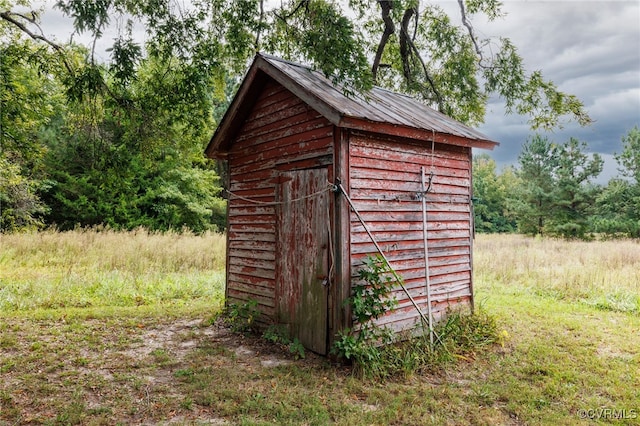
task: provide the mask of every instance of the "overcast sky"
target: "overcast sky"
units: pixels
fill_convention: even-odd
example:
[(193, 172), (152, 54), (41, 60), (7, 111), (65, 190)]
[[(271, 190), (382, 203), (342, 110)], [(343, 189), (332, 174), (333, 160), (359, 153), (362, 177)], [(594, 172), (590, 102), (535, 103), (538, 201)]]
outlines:
[[(544, 76), (556, 83), (560, 90), (577, 95), (582, 101), (595, 123), (583, 129), (575, 123), (566, 124), (564, 128), (545, 135), (556, 142), (564, 142), (572, 136), (587, 142), (591, 151), (601, 153), (605, 159), (605, 169), (599, 180), (602, 184), (617, 173), (613, 152), (621, 152), (621, 138), (635, 125), (640, 126), (640, 0), (620, 1), (565, 0), (543, 1), (504, 0), (503, 11), (508, 15), (491, 23), (474, 20), (474, 25), (480, 36), (498, 37), (502, 36), (510, 38), (518, 48), (528, 70), (542, 70)], [(502, 144), (490, 153), (500, 167), (516, 163), (522, 143), (532, 134), (525, 117), (505, 115), (500, 100), (495, 99), (488, 105), (486, 121), (479, 129), (491, 138)], [(44, 2), (48, 10), (42, 18), (45, 33), (55, 34), (62, 39), (69, 39), (71, 21), (63, 19), (59, 11), (50, 11), (53, 1)], [(459, 20), (456, 0), (436, 0), (439, 4)], [(105, 36), (104, 44), (112, 42), (111, 37)]]
[[(542, 70), (545, 77), (553, 81), (561, 90), (579, 96), (595, 123), (583, 128), (571, 122), (561, 130), (546, 134), (552, 141), (563, 142), (573, 137), (587, 142), (591, 151), (603, 154), (606, 162), (604, 172), (598, 181), (605, 182), (616, 173), (617, 166), (612, 154), (621, 151), (621, 137), (637, 124), (640, 128), (640, 1), (512, 1), (506, 0), (503, 9), (509, 16), (489, 25), (476, 24), (479, 30), (490, 36), (505, 36), (511, 38), (519, 49), (528, 70)], [(522, 142), (531, 134), (526, 118), (513, 115), (506, 116), (500, 103), (498, 99), (489, 105), (485, 124), (479, 129), (502, 144), (489, 154), (501, 165), (516, 163)]]

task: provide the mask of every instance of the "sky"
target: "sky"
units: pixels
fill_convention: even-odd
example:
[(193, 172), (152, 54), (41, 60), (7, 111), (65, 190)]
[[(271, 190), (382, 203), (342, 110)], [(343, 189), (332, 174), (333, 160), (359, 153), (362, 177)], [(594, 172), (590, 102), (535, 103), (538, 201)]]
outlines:
[[(570, 122), (551, 133), (539, 132), (555, 142), (562, 143), (573, 137), (586, 142), (590, 151), (600, 153), (605, 161), (605, 167), (597, 182), (604, 183), (617, 174), (617, 166), (613, 154), (622, 150), (621, 138), (636, 125), (640, 127), (640, 1), (636, 0), (563, 0), (547, 1), (503, 0), (503, 11), (507, 15), (490, 23), (472, 17), (474, 27), (480, 37), (508, 37), (515, 43), (528, 71), (541, 70), (545, 78), (554, 82), (561, 91), (576, 95), (584, 104), (594, 123), (586, 128)], [(491, 139), (500, 142), (500, 146), (488, 153), (496, 160), (499, 168), (515, 164), (523, 142), (534, 133), (527, 123), (527, 117), (505, 114), (500, 99), (490, 99), (486, 119), (479, 129)], [(59, 11), (51, 9), (52, 1), (37, 2), (45, 5), (46, 11), (42, 17), (44, 33), (55, 35), (61, 40), (67, 40), (71, 32), (71, 21), (62, 17)], [(457, 0), (435, 0), (459, 22)], [(102, 42), (106, 45), (112, 41), (107, 35)]]
[[(617, 164), (612, 154), (622, 150), (621, 138), (636, 125), (640, 127), (640, 1), (520, 1), (506, 0), (503, 9), (507, 16), (489, 25), (476, 24), (476, 28), (485, 35), (509, 37), (518, 48), (528, 70), (542, 70), (544, 76), (554, 82), (560, 90), (578, 96), (595, 123), (585, 128), (575, 123), (566, 123), (564, 128), (551, 133), (539, 132), (560, 144), (573, 137), (586, 142), (590, 151), (600, 153), (605, 160), (605, 168), (598, 181), (604, 183), (617, 173)], [(500, 166), (515, 164), (522, 144), (533, 132), (528, 126), (526, 117), (506, 115), (499, 100), (493, 98), (488, 106), (486, 120), (479, 130), (502, 144), (489, 153)]]

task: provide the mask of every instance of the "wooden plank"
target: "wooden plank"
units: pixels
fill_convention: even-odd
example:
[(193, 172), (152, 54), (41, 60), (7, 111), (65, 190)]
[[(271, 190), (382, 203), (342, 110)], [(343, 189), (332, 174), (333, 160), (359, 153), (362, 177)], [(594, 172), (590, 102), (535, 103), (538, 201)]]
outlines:
[[(382, 190), (393, 193), (392, 195), (405, 192), (419, 194), (420, 192), (420, 182), (400, 181), (386, 180), (382, 175), (379, 180), (352, 179), (351, 186), (354, 189), (363, 189)], [(469, 186), (465, 186), (451, 185), (435, 180), (432, 184), (431, 191), (434, 193), (438, 193), (464, 195), (469, 195)]]
[[(401, 270), (406, 269), (417, 269), (424, 266), (424, 258), (423, 249), (421, 248), (410, 251), (399, 251), (386, 254), (389, 261), (395, 269)], [(435, 267), (453, 265), (469, 265), (469, 258), (468, 254), (461, 254), (459, 255), (454, 255), (433, 257), (429, 256), (429, 265)], [(430, 275), (437, 275), (436, 270), (430, 271)], [(421, 276), (424, 277), (424, 270)]]
[(463, 264), (455, 264), (451, 265), (435, 266), (430, 268), (430, 276), (436, 277), (439, 276), (449, 276), (447, 275), (471, 270), (470, 266), (467, 262)]
[[(416, 251), (412, 255), (403, 253), (398, 255), (390, 254), (387, 257), (391, 265), (402, 278), (407, 281), (418, 278), (424, 278), (424, 256)], [(450, 272), (464, 271), (469, 270), (469, 259), (468, 255), (457, 255), (453, 256), (446, 256), (430, 258), (430, 276), (435, 276)], [(354, 270), (359, 269), (366, 256), (359, 258), (354, 255), (354, 261), (361, 261), (353, 264)]]
[(236, 248), (233, 248), (230, 252), (229, 256), (234, 258), (255, 259), (273, 262), (275, 261), (275, 251), (255, 250), (244, 250)]
[(381, 121), (373, 123), (367, 118), (344, 116), (340, 122), (341, 126), (351, 129), (360, 130), (364, 132), (381, 133), (406, 139), (413, 140), (421, 140), (427, 143), (434, 139), (438, 142), (449, 145), (457, 145), (468, 149), (477, 148), (493, 149), (497, 143), (488, 140), (457, 136), (452, 134), (435, 132), (435, 134), (430, 130), (418, 128), (411, 126), (405, 126)]
[[(390, 145), (399, 150), (416, 150), (420, 151), (426, 149), (431, 150), (431, 139), (425, 140), (414, 140), (410, 138), (399, 137), (373, 132), (365, 132), (354, 129), (352, 131), (354, 141), (359, 144), (363, 144), (373, 146), (384, 144)], [(462, 154), (469, 150), (465, 147), (455, 146), (443, 143), (435, 140), (435, 151), (445, 151)]]
[(231, 282), (233, 283), (232, 287), (236, 292), (240, 293), (244, 293), (248, 295), (261, 296), (263, 304), (270, 306), (274, 306), (274, 291), (273, 287), (270, 288), (266, 286), (260, 286), (253, 283), (247, 283), (242, 280), (236, 279), (236, 276), (232, 276)]
[(309, 114), (309, 107), (299, 100), (294, 98), (294, 103), (285, 109), (278, 109), (276, 105), (271, 107), (269, 113), (261, 115), (260, 117), (253, 120), (245, 120), (241, 128), (237, 141), (241, 141), (248, 135), (254, 134), (255, 129), (256, 130), (262, 131), (266, 129), (271, 129), (276, 126), (280, 126), (291, 118), (303, 114)]
[(287, 100), (291, 98), (296, 99), (293, 95), (282, 86), (272, 81), (271, 80), (262, 92), (258, 99), (258, 101), (254, 104), (252, 112), (257, 111), (262, 111), (269, 108), (271, 104), (277, 104)]
[[(470, 246), (458, 246), (448, 245), (441, 247), (434, 247), (436, 244), (429, 244), (429, 259), (436, 259), (442, 257), (464, 255), (468, 256), (470, 251)], [(377, 251), (372, 242), (364, 242), (362, 243), (356, 243), (352, 244), (352, 248), (353, 266), (360, 266), (368, 255), (376, 255)], [(407, 243), (404, 243), (396, 250), (401, 252), (404, 249), (401, 247), (407, 247), (407, 250), (413, 250), (417, 251), (420, 246), (420, 241), (416, 240), (413, 240)], [(383, 249), (388, 245), (380, 243), (379, 244), (385, 253), (393, 253), (393, 251)], [(448, 238), (441, 240), (434, 240), (434, 242), (449, 242)], [(396, 241), (389, 244), (390, 245), (395, 245)], [(424, 258), (423, 254), (420, 258)]]
[[(375, 158), (354, 156), (352, 168), (368, 168), (374, 170), (392, 170), (397, 167), (397, 162), (386, 158)], [(433, 169), (434, 174), (438, 176), (444, 176), (466, 178), (470, 178), (470, 172), (468, 168), (456, 168), (448, 167), (441, 161), (436, 162), (434, 158)], [(403, 165), (403, 170), (414, 175), (419, 175), (421, 167), (426, 167), (429, 173), (432, 169), (432, 165), (430, 161), (426, 162), (429, 164), (422, 164), (415, 160), (409, 159)]]
[[(399, 241), (381, 245), (382, 250), (387, 254), (391, 255), (396, 252), (400, 252), (417, 251), (422, 249), (424, 244), (422, 240), (415, 239), (410, 241)], [(470, 251), (469, 246), (463, 247), (457, 246), (441, 248), (434, 248), (429, 244), (429, 258), (446, 257), (452, 255), (468, 255)], [(375, 253), (376, 249), (373, 243), (366, 242), (352, 245), (352, 252), (354, 256), (361, 254)]]
[(232, 265), (240, 266), (259, 269), (271, 271), (271, 270), (275, 270), (275, 264), (272, 260), (268, 260), (255, 258), (250, 258), (240, 257), (236, 256), (234, 251), (230, 251), (229, 264)]
[(355, 159), (359, 157), (400, 162), (429, 167), (433, 164), (441, 167), (466, 170), (469, 170), (469, 162), (466, 153), (456, 153), (449, 151), (437, 150), (432, 157), (430, 147), (428, 149), (401, 144), (389, 143), (382, 143), (370, 140), (354, 140), (350, 148), (351, 156)]
[[(467, 229), (454, 229), (450, 230), (446, 229), (443, 230), (440, 229), (436, 230), (428, 230), (428, 239), (461, 238), (468, 237), (470, 231)], [(390, 232), (378, 231), (373, 234), (378, 243), (392, 243), (405, 236), (401, 233), (397, 232)], [(351, 239), (351, 244), (356, 244), (360, 242), (369, 242), (371, 241), (369, 237), (366, 233), (353, 233)], [(406, 238), (408, 240), (415, 240), (416, 233), (407, 233)]]
[[(376, 210), (367, 210), (367, 208), (363, 208), (362, 210), (358, 209), (361, 215), (367, 223), (372, 222), (390, 222), (413, 223), (419, 223), (422, 214), (417, 211), (390, 211), (388, 212)], [(451, 204), (448, 210), (446, 205), (442, 204), (431, 204), (431, 210), (427, 210), (427, 214), (434, 212), (438, 212), (447, 213), (451, 211), (457, 213), (469, 213), (469, 204)], [(353, 226), (358, 226), (359, 221), (356, 215), (352, 213), (351, 220)], [(444, 217), (439, 220), (442, 221), (447, 221)], [(356, 208), (363, 203), (359, 202), (356, 206)], [(384, 226), (382, 229), (386, 229)]]
[(283, 86), (272, 80), (268, 79), (259, 94), (258, 99), (256, 105), (258, 105), (262, 102), (266, 101), (274, 96), (283, 93), (288, 95), (289, 93)]
[[(396, 334), (413, 330), (417, 335), (426, 331), (421, 328), (419, 315), (413, 306), (399, 309), (388, 316), (384, 316), (377, 322), (379, 326), (387, 328)], [(469, 306), (468, 297), (464, 297), (458, 300), (453, 300), (442, 303), (434, 303), (432, 309), (435, 322), (437, 323), (443, 320), (447, 312), (454, 310), (463, 309)]]
[[(448, 253), (463, 251), (470, 252), (470, 247), (466, 237), (451, 239), (441, 239), (429, 241), (429, 253), (430, 257), (435, 257), (445, 255)], [(404, 247), (411, 248), (415, 248), (419, 245), (423, 244), (423, 240), (414, 239), (409, 241), (391, 241), (386, 244), (380, 244), (381, 248), (385, 251), (400, 250)], [(355, 255), (359, 253), (374, 253), (376, 250), (373, 244), (370, 240), (354, 243), (352, 253)]]
[(229, 212), (229, 217), (233, 219), (238, 216), (271, 216), (275, 215), (275, 206), (269, 205), (264, 206), (260, 205), (243, 204), (242, 206), (233, 205)]
[(316, 151), (315, 156), (331, 155), (331, 136), (324, 128), (319, 130), (316, 138), (308, 139), (302, 141), (298, 140), (285, 145), (274, 144), (269, 149), (255, 150), (250, 154), (238, 159), (238, 161), (242, 161), (247, 172), (251, 173), (251, 169), (247, 167), (251, 164), (272, 160), (277, 160), (274, 164), (286, 157), (296, 157), (306, 152)]
[(466, 280), (469, 281), (470, 279), (470, 269), (465, 271), (461, 271), (453, 273), (453, 272), (446, 274), (434, 276), (431, 280), (431, 285), (434, 286), (443, 283), (450, 283), (450, 282)]
[(249, 241), (233, 240), (229, 242), (229, 246), (231, 249), (238, 250), (262, 251), (275, 252), (275, 245), (272, 243), (261, 241)]
[(265, 214), (261, 215), (235, 215), (230, 217), (228, 222), (234, 224), (242, 224), (247, 225), (251, 224), (262, 225), (266, 225), (271, 224), (275, 222), (275, 215), (268, 215)]
[[(352, 199), (354, 203), (360, 212), (370, 215), (372, 221), (387, 222), (390, 220), (384, 220), (384, 212), (389, 212), (392, 214), (396, 212), (404, 213), (402, 212), (420, 213), (420, 204), (414, 201), (386, 201), (382, 199), (374, 199), (370, 198)], [(468, 216), (470, 212), (470, 205), (468, 201), (465, 202), (446, 203), (440, 202), (428, 202), (427, 213), (434, 220), (446, 220), (450, 214), (452, 218), (461, 216), (464, 214)], [(414, 219), (407, 219), (410, 223)], [(468, 195), (463, 197), (468, 200)], [(376, 214), (381, 212), (382, 215)]]
[(331, 127), (322, 117), (311, 117), (304, 115), (296, 116), (292, 121), (277, 128), (269, 130), (254, 136), (248, 137), (243, 141), (234, 146), (234, 152), (239, 157), (245, 156), (253, 151), (264, 149), (263, 145), (269, 144), (277, 140), (282, 144), (286, 144), (292, 139), (301, 139), (303, 134), (308, 133), (313, 134), (324, 128)]
[(233, 203), (233, 207), (228, 210), (234, 210), (237, 208), (243, 208), (259, 206), (273, 206), (276, 202), (274, 194), (265, 195), (261, 195), (261, 190), (258, 190), (257, 194), (250, 191), (232, 191), (233, 193), (229, 199), (230, 203), (229, 204)]
[(253, 232), (229, 232), (229, 236), (231, 240), (246, 241), (253, 241), (268, 242), (275, 243), (275, 237), (273, 233)]
[[(240, 290), (235, 288), (231, 288), (229, 292), (229, 297), (242, 303), (251, 300), (256, 300), (258, 303), (258, 309), (260, 309), (260, 306), (271, 308), (273, 308), (273, 303), (272, 299), (268, 297), (249, 291), (251, 288), (244, 290)], [(270, 310), (265, 310), (265, 312), (272, 312), (274, 309), (268, 309)]]
[(317, 151), (309, 151), (294, 158), (284, 158), (276, 162), (276, 170), (283, 172), (317, 168), (329, 166), (333, 163), (333, 158), (332, 154), (328, 152), (330, 148), (324, 149)]
[[(415, 182), (419, 183), (419, 174), (412, 173), (392, 169), (388, 170), (384, 170), (362, 167), (352, 167), (351, 176), (353, 181), (361, 180), (365, 182), (368, 181), (377, 181), (381, 180), (395, 182)], [(467, 177), (458, 177), (446, 176), (434, 174), (432, 181), (433, 184), (447, 185), (465, 187), (469, 187), (470, 183), (470, 179)], [(415, 192), (420, 192), (419, 190)]]
[[(369, 168), (382, 171), (395, 169), (394, 165), (399, 163), (403, 165), (403, 170), (408, 172), (420, 173), (419, 169), (422, 167), (426, 168), (428, 172), (433, 171), (435, 175), (440, 176), (444, 175), (451, 176), (461, 175), (464, 177), (469, 177), (469, 163), (463, 160), (446, 157), (434, 157), (432, 162), (430, 157), (427, 165), (421, 158), (409, 155), (409, 154), (385, 151), (380, 151), (369, 149), (368, 152), (363, 152), (359, 155), (353, 156), (354, 162), (354, 167), (363, 168)], [(412, 169), (418, 169), (416, 172)]]
[[(421, 231), (422, 227), (422, 223), (415, 219), (415, 214), (407, 214), (403, 212), (405, 206), (394, 206), (394, 209), (390, 209), (389, 213), (382, 211), (372, 211), (366, 212), (367, 219), (367, 223), (370, 229), (380, 230), (395, 231), (409, 230), (414, 231)], [(435, 211), (427, 213), (427, 221), (432, 222), (459, 221), (468, 221), (469, 217), (469, 212), (452, 212)], [(359, 222), (352, 225), (353, 232), (364, 232), (364, 228)], [(408, 213), (416, 213), (414, 204), (412, 210)], [(409, 220), (404, 218), (411, 218), (414, 220)]]
[[(390, 255), (396, 252), (404, 252), (421, 249), (423, 245), (422, 241), (416, 239), (408, 241), (397, 241), (379, 245), (386, 255)], [(366, 242), (362, 243), (352, 244), (352, 254), (357, 258), (359, 254), (376, 253), (376, 248), (372, 242)]]
[(277, 178), (276, 174), (273, 170), (269, 169), (255, 171), (251, 173), (240, 173), (236, 167), (233, 167), (229, 172), (230, 179), (229, 180), (231, 184), (258, 181), (270, 179)]
[(261, 127), (257, 127), (247, 132), (240, 133), (235, 143), (235, 150), (240, 152), (258, 144), (276, 139), (276, 135), (280, 135), (284, 137), (300, 132), (306, 123), (313, 128), (323, 127), (327, 126), (325, 119), (319, 115), (311, 112), (302, 107), (295, 110), (295, 113), (284, 120), (274, 121)]
[(230, 273), (229, 276), (231, 281), (245, 284), (257, 287), (261, 287), (265, 289), (270, 289), (273, 293), (275, 290), (275, 284), (273, 280), (265, 279), (260, 277), (256, 277), (251, 275), (246, 275), (234, 273)]
[[(351, 188), (350, 192), (352, 200), (369, 200), (373, 201), (384, 200), (392, 201), (402, 194), (398, 193), (385, 195), (382, 191), (376, 190), (363, 189), (355, 188)], [(428, 205), (440, 203), (443, 204), (469, 204), (469, 195), (454, 195), (429, 192), (426, 197)], [(415, 201), (414, 193), (405, 193), (411, 198), (401, 198), (399, 202)]]
[(275, 194), (275, 186), (277, 182), (277, 178), (273, 176), (269, 177), (266, 177), (262, 179), (241, 182), (232, 180), (230, 182), (230, 191), (244, 197), (250, 198), (253, 196), (269, 196), (273, 197)]
[[(243, 165), (252, 160), (251, 156), (257, 152), (267, 151), (270, 149), (297, 144), (301, 141), (309, 141), (326, 137), (330, 137), (332, 129), (325, 121), (317, 119), (311, 120), (307, 117), (301, 117), (300, 123), (289, 123), (277, 131), (266, 133), (260, 137), (243, 144), (238, 144), (232, 153), (234, 161), (238, 162), (239, 166)], [(244, 172), (241, 168), (238, 172)]]
[(245, 223), (230, 222), (227, 228), (228, 232), (243, 233), (275, 233), (275, 223), (263, 223), (259, 224), (253, 223), (249, 224)]
[[(473, 258), (473, 245), (475, 237), (475, 233), (474, 214), (470, 214), (469, 221), (469, 226), (471, 231), (469, 236), (470, 256), (469, 263), (471, 268), (470, 279), (470, 294), (471, 292), (470, 301), (472, 312), (475, 308), (473, 280), (474, 273), (473, 272), (474, 263)], [(472, 154), (473, 153), (469, 152), (470, 172), (472, 169), (473, 162), (472, 159)], [(470, 189), (469, 195), (472, 200), (473, 198), (473, 184), (471, 184)], [(472, 209), (474, 207), (471, 205)]]
[(248, 123), (257, 121), (266, 116), (298, 105), (302, 102), (288, 91), (281, 91), (266, 97), (261, 97), (254, 106), (250, 114), (246, 119)]
[[(253, 276), (266, 279), (275, 280), (275, 271), (252, 267), (234, 264), (230, 262), (229, 267), (230, 274), (231, 273)], [(232, 287), (231, 285), (227, 287)]]

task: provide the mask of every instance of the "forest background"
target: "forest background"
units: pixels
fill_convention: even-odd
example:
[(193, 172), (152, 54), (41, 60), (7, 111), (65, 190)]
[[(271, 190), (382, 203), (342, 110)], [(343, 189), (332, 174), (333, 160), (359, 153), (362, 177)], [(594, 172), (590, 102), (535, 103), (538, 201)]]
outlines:
[[(59, 43), (41, 33), (39, 12), (26, 1), (0, 1), (0, 231), (10, 232), (51, 227), (62, 230), (102, 225), (114, 229), (190, 230), (196, 232), (225, 229), (225, 203), (219, 167), (202, 154), (256, 50), (309, 64), (326, 74), (352, 94), (364, 92), (374, 84), (409, 94), (472, 127), (483, 121), (490, 96), (502, 98), (507, 112), (528, 116), (532, 134), (523, 146), (516, 166), (499, 169), (488, 154), (475, 155), (473, 177), (475, 223), (477, 232), (516, 232), (586, 239), (596, 237), (640, 237), (640, 129), (623, 129), (622, 150), (614, 156), (620, 173), (605, 184), (594, 183), (604, 167), (601, 156), (589, 153), (587, 142), (572, 138), (558, 142), (535, 132), (557, 128), (569, 120), (586, 126), (592, 121), (579, 98), (561, 91), (539, 71), (527, 72), (516, 47), (507, 39), (483, 39), (474, 29), (473, 20), (492, 20), (502, 16), (501, 3), (491, 0), (458, 1), (460, 15), (454, 20), (436, 4), (413, 1), (345, 2), (318, 0), (275, 3), (261, 0), (176, 2), (172, 1), (57, 1), (54, 6), (73, 19), (75, 32), (89, 35), (90, 43)], [(106, 62), (96, 59), (95, 44), (114, 25), (118, 29)], [(145, 28), (146, 40), (142, 44), (132, 35), (139, 24)]]

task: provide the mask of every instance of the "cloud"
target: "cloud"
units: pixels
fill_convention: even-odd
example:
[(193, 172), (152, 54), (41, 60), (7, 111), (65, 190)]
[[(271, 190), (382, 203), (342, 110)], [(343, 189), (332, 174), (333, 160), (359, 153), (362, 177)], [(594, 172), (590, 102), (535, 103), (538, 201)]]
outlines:
[[(544, 76), (556, 83), (561, 90), (579, 96), (595, 123), (584, 128), (572, 123), (566, 124), (564, 128), (545, 134), (554, 141), (563, 142), (573, 137), (587, 142), (591, 151), (604, 154), (606, 161), (602, 176), (613, 177), (616, 172), (615, 161), (611, 154), (621, 150), (620, 139), (635, 125), (640, 125), (640, 1), (557, 1), (553, 2), (531, 1), (506, 1), (503, 9), (509, 14), (506, 18), (479, 27), (484, 34), (507, 36), (516, 44), (528, 70), (542, 70)], [(522, 144), (532, 132), (527, 126), (525, 117), (505, 116), (500, 102), (495, 100), (488, 107), (488, 114), (481, 130), (490, 137), (500, 141), (501, 145), (491, 154), (499, 164), (515, 164)]]

